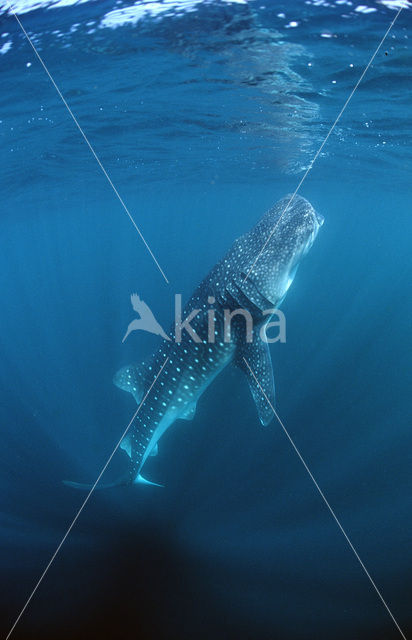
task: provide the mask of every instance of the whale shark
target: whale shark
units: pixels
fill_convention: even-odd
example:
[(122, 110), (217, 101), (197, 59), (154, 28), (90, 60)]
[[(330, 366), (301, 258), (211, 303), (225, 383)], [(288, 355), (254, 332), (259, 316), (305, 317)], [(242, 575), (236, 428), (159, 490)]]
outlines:
[[(236, 240), (228, 252), (212, 269), (195, 290), (183, 310), (184, 321), (178, 326), (176, 319), (166, 338), (148, 361), (122, 367), (114, 376), (114, 384), (121, 389), (131, 393), (138, 405), (145, 399), (120, 445), (129, 457), (129, 467), (126, 475), (116, 482), (101, 487), (135, 483), (156, 484), (142, 477), (142, 469), (149, 455), (156, 455), (158, 440), (177, 419), (194, 420), (197, 402), (211, 382), (232, 362), (246, 375), (261, 424), (267, 426), (273, 417), (271, 406), (275, 406), (275, 385), (268, 342), (261, 338), (263, 328), (267, 327), (283, 300), (296, 274), (298, 266), (313, 244), (324, 219), (304, 197), (287, 195), (266, 212), (254, 227)], [(249, 335), (245, 330), (246, 317), (253, 319)], [(77, 483), (67, 483), (78, 488), (88, 487)]]

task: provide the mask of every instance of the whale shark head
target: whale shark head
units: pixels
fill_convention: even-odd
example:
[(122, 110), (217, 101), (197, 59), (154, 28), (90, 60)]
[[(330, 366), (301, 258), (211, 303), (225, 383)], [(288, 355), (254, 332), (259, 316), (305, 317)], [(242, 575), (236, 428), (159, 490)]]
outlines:
[(274, 305), (279, 304), (286, 294), (294, 278), (300, 261), (308, 252), (312, 245), (323, 222), (323, 217), (316, 213), (311, 204), (303, 197), (287, 195), (265, 214), (252, 231), (249, 240), (256, 249), (256, 257), (247, 279), (251, 281), (260, 294)]

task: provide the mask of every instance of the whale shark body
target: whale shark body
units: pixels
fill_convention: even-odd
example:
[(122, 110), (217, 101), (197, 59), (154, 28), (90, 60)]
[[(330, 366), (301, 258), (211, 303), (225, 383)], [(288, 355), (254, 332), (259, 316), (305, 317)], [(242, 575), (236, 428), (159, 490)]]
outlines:
[[(148, 456), (157, 454), (157, 443), (166, 430), (178, 419), (192, 420), (195, 415), (197, 401), (216, 376), (232, 362), (242, 370), (247, 378), (261, 423), (266, 426), (274, 416), (268, 401), (275, 407), (275, 386), (268, 344), (260, 338), (261, 328), (265, 326), (286, 295), (301, 260), (313, 244), (323, 220), (307, 200), (299, 196), (287, 196), (275, 204), (251, 230), (236, 240), (227, 254), (210, 272), (196, 289), (184, 308), (183, 315), (190, 323), (177, 340), (175, 323), (157, 351), (148, 362), (124, 366), (114, 377), (114, 384), (133, 395), (138, 405), (145, 399), (120, 446), (130, 457), (128, 474), (115, 484), (151, 483), (140, 474)], [(244, 314), (235, 312), (240, 309), (247, 311), (254, 321), (251, 335), (246, 335)], [(229, 341), (225, 321), (226, 313), (232, 314)], [(71, 482), (71, 486), (85, 487)], [(259, 382), (258, 386), (250, 368)]]

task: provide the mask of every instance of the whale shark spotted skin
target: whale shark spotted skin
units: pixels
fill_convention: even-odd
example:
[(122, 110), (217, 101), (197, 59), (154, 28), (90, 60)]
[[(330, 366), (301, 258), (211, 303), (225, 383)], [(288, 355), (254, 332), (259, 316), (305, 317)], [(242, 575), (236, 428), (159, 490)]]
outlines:
[[(286, 196), (265, 214), (252, 230), (237, 239), (227, 254), (210, 272), (195, 290), (184, 309), (182, 317), (187, 318), (194, 309), (200, 310), (190, 324), (202, 342), (195, 342), (188, 331), (181, 331), (181, 342), (176, 342), (174, 324), (169, 333), (170, 341), (164, 340), (149, 362), (124, 367), (114, 376), (114, 383), (123, 390), (130, 392), (139, 404), (162, 367), (163, 368), (121, 445), (130, 457), (128, 482), (147, 482), (140, 473), (148, 456), (157, 454), (157, 442), (166, 430), (178, 419), (191, 420), (194, 416), (198, 399), (213, 380), (232, 361), (246, 374), (256, 405), (261, 423), (266, 426), (273, 417), (273, 413), (245, 363), (246, 359), (271, 403), (275, 405), (274, 379), (268, 344), (259, 338), (259, 329), (270, 320), (270, 316), (261, 314), (265, 310), (278, 308), (293, 279), (300, 261), (312, 245), (323, 221), (306, 199), (296, 195), (285, 210), (292, 196)], [(254, 320), (252, 342), (246, 340), (245, 319), (238, 314), (232, 318), (230, 342), (224, 340), (224, 309), (232, 311), (240, 308), (248, 310)], [(208, 312), (214, 308), (214, 331), (211, 337)]]
[[(288, 195), (276, 203), (251, 230), (236, 240), (226, 255), (210, 272), (196, 289), (183, 310), (182, 319), (188, 318), (193, 310), (200, 310), (190, 322), (200, 341), (196, 342), (186, 329), (181, 332), (181, 340), (177, 343), (174, 325), (149, 362), (123, 367), (114, 375), (114, 384), (133, 395), (138, 404), (146, 398), (120, 446), (130, 457), (129, 471), (124, 478), (108, 486), (137, 483), (155, 484), (143, 478), (141, 471), (149, 455), (156, 455), (158, 441), (167, 429), (178, 419), (192, 420), (195, 414), (197, 401), (216, 376), (231, 362), (240, 368), (247, 378), (261, 423), (266, 426), (273, 417), (273, 412), (245, 362), (250, 366), (271, 404), (275, 407), (275, 391), (272, 367), (268, 344), (259, 337), (260, 329), (270, 321), (270, 315), (262, 313), (279, 307), (293, 280), (300, 261), (312, 246), (323, 220), (304, 197)], [(249, 342), (245, 329), (245, 319), (239, 315), (234, 316), (231, 323), (230, 341), (224, 340), (224, 311), (247, 310), (253, 319), (253, 332)], [(212, 308), (215, 320), (211, 334), (209, 313)], [(69, 482), (70, 486), (84, 489), (88, 486)]]

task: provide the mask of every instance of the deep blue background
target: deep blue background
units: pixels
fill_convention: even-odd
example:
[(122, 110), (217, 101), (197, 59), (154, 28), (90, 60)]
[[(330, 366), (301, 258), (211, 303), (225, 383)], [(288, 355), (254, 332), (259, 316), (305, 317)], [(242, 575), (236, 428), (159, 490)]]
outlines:
[[(0, 121), (2, 193), (0, 270), (1, 508), (2, 632), (9, 629), (85, 496), (63, 486), (62, 479), (94, 481), (136, 408), (133, 399), (112, 386), (112, 376), (121, 365), (145, 358), (159, 344), (154, 336), (133, 333), (124, 345), (120, 341), (133, 315), (128, 296), (137, 290), (165, 327), (172, 320), (174, 292), (186, 296), (239, 235), (251, 227), (278, 198), (293, 191), (395, 13), (382, 5), (368, 3), (375, 12), (363, 13), (345, 5), (317, 6), (302, 2), (211, 3), (122, 26), (106, 27), (112, 1), (20, 13), (24, 24), (167, 275), (171, 285), (165, 283), (12, 17), (1, 14), (0, 43), (12, 44), (0, 57)], [(147, 476), (166, 485), (163, 490), (145, 487), (95, 492), (17, 628), (14, 637), (185, 638), (398, 638), (396, 629), (277, 422), (262, 430), (242, 374), (230, 366), (203, 395), (193, 422), (178, 421), (161, 440), (159, 457), (147, 461)], [(405, 9), (301, 190), (326, 220), (285, 301), (287, 344), (272, 346), (279, 414), (405, 633), (411, 629), (411, 335), (410, 174), (411, 158), (410, 11)], [(107, 479), (122, 471), (127, 460), (121, 451), (107, 472)]]

